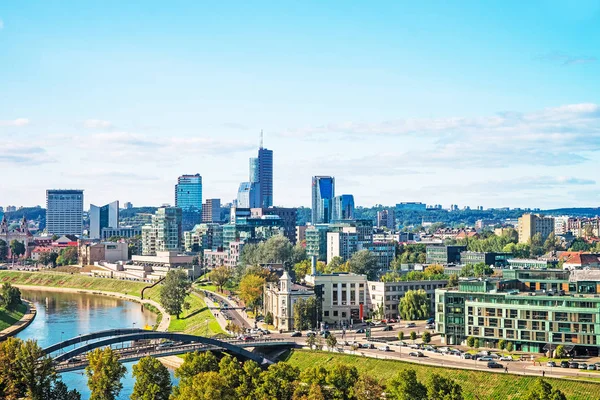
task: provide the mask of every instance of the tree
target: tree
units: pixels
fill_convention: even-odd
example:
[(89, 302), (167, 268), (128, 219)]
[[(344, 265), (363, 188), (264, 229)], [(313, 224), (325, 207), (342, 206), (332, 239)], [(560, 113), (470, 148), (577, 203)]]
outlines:
[(342, 266), (344, 263), (343, 258), (335, 255), (327, 265), (327, 272), (341, 272), (342, 270)]
[(249, 360), (244, 363), (243, 368), (243, 373), (240, 378), (241, 382), (239, 386), (235, 389), (236, 395), (238, 399), (247, 400), (254, 400), (256, 396), (254, 396), (256, 389), (261, 383), (260, 379), (260, 375), (262, 371), (260, 367), (255, 361)]
[(260, 253), (261, 257), (261, 262), (265, 264), (281, 263), (282, 264), (287, 261), (291, 260), (293, 252), (293, 246), (289, 240), (284, 235), (275, 235), (259, 245), (261, 249)]
[(326, 383), (333, 387), (333, 399), (343, 400), (352, 398), (350, 394), (359, 377), (359, 373), (356, 367), (343, 364), (337, 364), (327, 373)]
[(306, 341), (306, 345), (312, 350), (313, 348), (316, 344), (316, 336), (314, 335), (310, 335), (312, 336), (307, 337)]
[(326, 339), (326, 342), (327, 346), (330, 350), (334, 349), (337, 344), (337, 340), (335, 336), (330, 334)]
[(58, 254), (55, 252), (51, 252), (49, 258), (53, 268), (56, 268), (57, 264)]
[(44, 252), (39, 255), (38, 262), (46, 267), (51, 263), (50, 252)]
[(274, 321), (273, 315), (270, 311), (268, 312), (267, 312), (264, 318), (264, 320), (265, 324), (270, 325), (272, 325)]
[(209, 273), (208, 277), (214, 284), (218, 286), (219, 291), (223, 292), (223, 287), (230, 281), (233, 275), (230, 269), (225, 266), (219, 266), (214, 269)]
[(415, 370), (411, 369), (406, 369), (399, 372), (396, 376), (392, 378), (388, 384), (388, 391), (393, 395), (392, 399), (403, 400), (427, 400), (427, 388), (420, 382), (417, 379)]
[(24, 396), (24, 388), (21, 380), (20, 369), (14, 368), (14, 363), (17, 359), (19, 355), (22, 342), (21, 340), (13, 337), (8, 337), (5, 341), (0, 343), (0, 398), (5, 399), (17, 399)]
[(227, 380), (217, 372), (210, 371), (208, 372), (202, 372), (198, 374), (192, 379), (182, 381), (172, 397), (173, 400), (236, 400), (237, 398), (233, 389), (227, 385)]
[(299, 369), (285, 362), (281, 362), (276, 364), (271, 365), (267, 370), (262, 372), (260, 376), (261, 383), (256, 392), (257, 398), (278, 399), (291, 399), (293, 395), (300, 373)]
[(305, 276), (310, 274), (312, 266), (310, 261), (308, 260), (303, 260), (303, 261), (296, 263), (293, 268), (296, 279), (303, 279)]
[(51, 391), (52, 384), (56, 378), (56, 372), (53, 365), (52, 358), (44, 353), (41, 347), (39, 347), (36, 341), (30, 340), (20, 343), (19, 349), (16, 360), (12, 361), (16, 367), (18, 374), (17, 380), (22, 384), (23, 395), (27, 398), (33, 400), (45, 400), (47, 393)]
[(405, 337), (405, 335), (403, 331), (400, 331), (398, 334), (398, 339), (401, 341), (403, 341)]
[(473, 343), (473, 347), (475, 348), (479, 348), (480, 346), (480, 340), (477, 338), (475, 338)]
[(444, 273), (444, 268), (442, 265), (436, 264), (432, 264), (425, 268), (423, 272), (426, 278), (432, 277), (438, 275), (443, 275)]
[(413, 342), (414, 343), (417, 337), (417, 335), (416, 331), (411, 331), (410, 334), (410, 338)]
[(0, 239), (0, 261), (5, 260), (7, 260), (6, 259), (8, 255), (8, 246), (5, 240)]
[(475, 338), (471, 336), (468, 336), (466, 340), (467, 346), (472, 348), (473, 347), (474, 347)]
[[(192, 265), (197, 266), (201, 265), (200, 264), (200, 260), (198, 256), (194, 256), (192, 259)], [(196, 245), (196, 250), (192, 250), (194, 251), (197, 252), (200, 250), (198, 244), (194, 244), (195, 247)]]
[(500, 339), (498, 343), (498, 348), (502, 350), (504, 350), (506, 348), (506, 344), (507, 344), (505, 339)]
[(306, 299), (299, 298), (294, 305), (293, 314), (294, 312), (294, 329), (299, 330), (305, 330), (311, 328), (317, 327), (317, 303), (315, 297), (310, 297)]
[(422, 289), (418, 290), (410, 290), (406, 292), (399, 305), (401, 318), (405, 320), (424, 319), (430, 315), (430, 301), (427, 297), (426, 292)]
[(453, 273), (449, 275), (448, 282), (448, 287), (457, 287), (459, 282), (458, 275), (459, 274)]
[(159, 360), (151, 357), (143, 357), (138, 363), (133, 366), (133, 376), (136, 380), (134, 385), (133, 392), (130, 398), (132, 400), (168, 400), (171, 393), (172, 385), (169, 371)]
[(160, 292), (160, 303), (170, 315), (176, 315), (178, 320), (182, 311), (182, 307), (191, 287), (191, 283), (187, 278), (185, 271), (172, 269), (167, 273)]
[(581, 251), (586, 252), (590, 250), (590, 245), (586, 241), (581, 238), (578, 238), (574, 239), (569, 250), (572, 251)]
[(188, 380), (201, 373), (206, 372), (215, 372), (219, 370), (218, 365), (218, 361), (215, 355), (211, 351), (203, 352), (196, 351), (192, 353), (186, 353), (183, 357), (184, 361), (179, 368), (176, 369), (175, 376), (182, 381)]
[(66, 384), (60, 380), (56, 380), (49, 394), (45, 400), (81, 400), (81, 396), (79, 392), (75, 389), (69, 390)]
[(542, 255), (544, 251), (543, 242), (542, 236), (540, 232), (538, 232), (535, 234), (529, 239), (528, 244), (529, 244), (531, 249), (531, 253), (533, 256), (537, 256)]
[(378, 400), (383, 398), (384, 389), (382, 384), (377, 380), (368, 375), (364, 375), (364, 374), (359, 377), (354, 386), (352, 392), (356, 399), (367, 400)]
[(555, 354), (556, 358), (565, 358), (567, 355), (566, 349), (565, 349), (564, 345), (558, 345), (555, 350)]
[(16, 259), (20, 258), (26, 251), (25, 245), (21, 242), (15, 239), (13, 239), (10, 243), (10, 247), (11, 257), (14, 264), (15, 257)]
[(91, 392), (90, 400), (115, 400), (119, 394), (123, 386), (121, 380), (127, 371), (125, 367), (119, 363), (119, 356), (111, 347), (106, 347), (102, 349), (98, 348), (88, 354), (89, 365), (85, 369), (85, 373), (88, 379), (88, 386)]
[(506, 351), (510, 353), (511, 352), (513, 351), (513, 343), (511, 342), (507, 342), (506, 347)]
[(427, 344), (431, 342), (431, 333), (428, 331), (424, 331), (421, 337), (423, 343)]
[(77, 264), (78, 259), (77, 248), (72, 246), (60, 250), (56, 260), (57, 264), (62, 265), (72, 265)]
[(349, 265), (348, 266), (349, 272), (367, 275), (367, 280), (375, 280), (377, 275), (377, 256), (372, 252), (368, 250), (360, 250), (352, 255), (349, 261)]
[(219, 363), (219, 374), (225, 378), (227, 386), (233, 389), (239, 387), (242, 382), (242, 376), (244, 375), (244, 371), (238, 360), (228, 354), (225, 354)]
[(463, 400), (462, 387), (453, 380), (434, 373), (433, 373), (427, 386), (427, 396), (428, 400)]
[(557, 238), (554, 232), (551, 232), (545, 241), (543, 247), (545, 252), (550, 252), (558, 250), (561, 248), (561, 242), (559, 238)]
[(20, 290), (9, 283), (3, 283), (1, 290), (0, 295), (2, 302), (2, 306), (6, 309), (13, 310), (22, 303)]
[(553, 389), (551, 384), (542, 379), (537, 379), (528, 392), (524, 400), (567, 400), (566, 396), (558, 389)]
[(255, 311), (261, 301), (265, 282), (265, 279), (257, 275), (252, 274), (248, 274), (241, 280), (240, 285), (240, 298), (243, 300), (247, 307), (251, 308)]

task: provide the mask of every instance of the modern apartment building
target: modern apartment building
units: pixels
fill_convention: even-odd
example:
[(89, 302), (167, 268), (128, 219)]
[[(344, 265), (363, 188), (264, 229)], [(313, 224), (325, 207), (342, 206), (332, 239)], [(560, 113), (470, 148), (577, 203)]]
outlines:
[(355, 228), (349, 228), (336, 232), (327, 232), (327, 263), (329, 264), (334, 257), (340, 257), (345, 261), (349, 260), (352, 255), (358, 250), (358, 236)]
[(327, 261), (327, 233), (329, 228), (330, 227), (326, 224), (309, 225), (305, 231), (306, 245), (306, 249), (308, 257), (316, 256), (318, 261)]
[(202, 216), (202, 177), (198, 173), (194, 175), (183, 175), (178, 178), (178, 182), (175, 186), (175, 206), (182, 210), (182, 229), (186, 231), (191, 229), (195, 225), (201, 222)]
[(220, 222), (221, 218), (220, 213), (221, 215), (221, 203), (220, 199), (207, 199), (204, 203), (202, 209), (202, 223), (213, 223)]
[(367, 245), (366, 249), (373, 253), (377, 258), (377, 264), (378, 274), (382, 275), (388, 271), (391, 263), (396, 257), (396, 243), (388, 241), (386, 242), (374, 242)]
[(142, 227), (142, 255), (147, 256), (155, 255), (159, 252), (182, 251), (182, 210), (178, 207), (160, 207), (152, 217), (152, 223)]
[(216, 223), (204, 223), (195, 226), (191, 231), (184, 232), (184, 247), (187, 252), (202, 252), (205, 250), (215, 250), (223, 248), (223, 226)]
[(113, 228), (115, 229), (119, 227), (119, 201), (115, 201), (109, 204), (99, 207), (90, 203), (89, 218), (90, 223), (89, 238), (92, 239), (100, 239), (102, 234), (102, 230), (106, 228)]
[(46, 195), (46, 229), (49, 235), (76, 235), (81, 236), (83, 232), (83, 190), (47, 190)]
[(395, 225), (395, 212), (391, 209), (386, 210), (378, 211), (377, 216), (377, 228), (387, 228), (391, 230), (395, 230), (396, 226)]
[(332, 211), (332, 221), (347, 220), (352, 220), (354, 217), (354, 199), (353, 195), (346, 194), (338, 196), (335, 196), (333, 200)]
[(554, 218), (545, 216), (538, 214), (523, 214), (518, 220), (518, 229), (519, 243), (528, 243), (535, 234), (540, 233), (543, 241), (554, 231)]
[(443, 265), (456, 263), (460, 263), (460, 253), (467, 250), (467, 246), (440, 246), (432, 245), (426, 247), (426, 264), (439, 264)]
[(333, 198), (335, 197), (335, 179), (330, 176), (314, 176), (312, 179), (312, 225), (330, 223), (332, 219)]
[(122, 226), (116, 228), (102, 228), (100, 240), (106, 240), (112, 237), (130, 238), (141, 235), (142, 231), (142, 227)]
[(281, 219), (283, 223), (284, 235), (292, 244), (296, 244), (296, 232), (297, 212), (297, 208), (272, 207), (267, 208), (251, 208), (251, 218), (258, 218), (269, 215), (273, 216), (277, 216)]
[(597, 355), (600, 343), (600, 270), (504, 270), (503, 279), (469, 280), (460, 281), (458, 288), (436, 290), (436, 330), (441, 334), (443, 342), (450, 344), (461, 344), (470, 336), (476, 337), (487, 347), (495, 347), (501, 338), (512, 342), (516, 351), (542, 352), (553, 350), (559, 345), (564, 345), (569, 350), (573, 349), (576, 354)]

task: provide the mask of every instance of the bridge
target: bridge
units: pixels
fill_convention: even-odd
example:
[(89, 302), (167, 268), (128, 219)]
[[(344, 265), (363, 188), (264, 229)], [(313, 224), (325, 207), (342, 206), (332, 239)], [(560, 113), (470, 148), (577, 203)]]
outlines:
[[(135, 361), (147, 356), (159, 357), (182, 354), (197, 351), (209, 351), (226, 352), (243, 359), (252, 360), (265, 367), (273, 362), (256, 353), (252, 352), (247, 348), (272, 348), (293, 347), (297, 343), (284, 339), (258, 339), (247, 341), (235, 339), (229, 339), (221, 340), (199, 336), (173, 332), (160, 332), (137, 329), (117, 329), (91, 333), (66, 340), (43, 349), (44, 352), (52, 357), (58, 372), (72, 371), (85, 368), (88, 364), (86, 354), (94, 349), (121, 344), (121, 346), (113, 349), (119, 354), (121, 362)], [(159, 342), (164, 339), (171, 341), (165, 344)]]

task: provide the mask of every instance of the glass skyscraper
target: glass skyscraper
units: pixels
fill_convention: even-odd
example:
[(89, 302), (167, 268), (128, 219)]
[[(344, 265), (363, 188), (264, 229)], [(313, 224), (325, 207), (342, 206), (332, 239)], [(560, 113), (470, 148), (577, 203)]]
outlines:
[(312, 179), (312, 224), (326, 223), (330, 223), (332, 219), (332, 215), (333, 199), (335, 195), (335, 178), (330, 176), (314, 176)]
[(90, 225), (89, 236), (90, 239), (97, 239), (101, 238), (102, 228), (119, 228), (119, 201), (115, 201), (106, 205), (99, 207), (93, 204), (90, 205), (89, 216)]
[(345, 220), (349, 220), (354, 218), (354, 200), (353, 195), (344, 194), (344, 195), (334, 197), (333, 201), (332, 212), (332, 220), (335, 221)]
[(249, 182), (253, 183), (255, 182), (259, 182), (260, 179), (259, 174), (259, 159), (255, 157), (253, 157), (249, 159)]
[(185, 231), (192, 229), (194, 225), (201, 223), (202, 215), (202, 178), (200, 174), (193, 175), (183, 175), (178, 178), (178, 182), (175, 187), (175, 206), (182, 209), (183, 220), (182, 224)]
[(261, 146), (258, 153), (258, 174), (260, 186), (260, 203), (262, 208), (267, 208), (273, 206), (273, 151), (266, 149)]

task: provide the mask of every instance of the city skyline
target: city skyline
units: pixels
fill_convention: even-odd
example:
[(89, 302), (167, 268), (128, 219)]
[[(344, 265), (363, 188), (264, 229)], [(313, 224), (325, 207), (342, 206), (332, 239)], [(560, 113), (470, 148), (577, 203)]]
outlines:
[(339, 3), (312, 5), (241, 6), (181, 4), (170, 7), (150, 2), (144, 12), (123, 4), (51, 6), (47, 4), (8, 5), (0, 11), (0, 50), (10, 62), (0, 64), (4, 85), (0, 103), (0, 170), (11, 172), (3, 175), (0, 205), (43, 205), (46, 188), (84, 188), (86, 204), (106, 204), (116, 198), (139, 205), (172, 204), (172, 183), (188, 170), (202, 174), (205, 197), (233, 201), (240, 182), (248, 180), (248, 159), (258, 146), (258, 132), (265, 130), (265, 146), (276, 153), (274, 168), (275, 206), (311, 206), (310, 179), (318, 175), (334, 176), (346, 193), (353, 193), (357, 207), (413, 201), (491, 207), (551, 208), (599, 205), (600, 186), (596, 177), (600, 147), (600, 65), (596, 39), (600, 31), (600, 9), (595, 3), (551, 2), (511, 3), (510, 7), (480, 3), (464, 8), (441, 4), (346, 5)]

